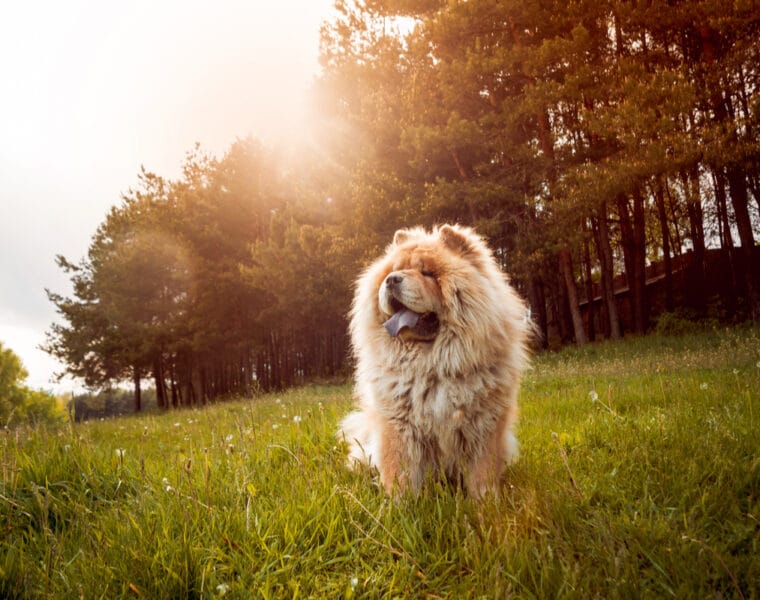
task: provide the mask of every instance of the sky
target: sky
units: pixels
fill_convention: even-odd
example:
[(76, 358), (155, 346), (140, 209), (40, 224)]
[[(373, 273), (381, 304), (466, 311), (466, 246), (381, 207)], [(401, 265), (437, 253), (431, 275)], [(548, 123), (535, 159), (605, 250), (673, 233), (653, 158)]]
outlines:
[(70, 294), (70, 282), (54, 262), (58, 253), (77, 263), (86, 253), (90, 238), (122, 193), (136, 184), (140, 166), (169, 178), (177, 177), (186, 152), (197, 142), (210, 153), (221, 155), (237, 137), (250, 135), (281, 144), (299, 133), (306, 111), (305, 95), (318, 72), (319, 29), (322, 22), (331, 17), (333, 0), (207, 0), (134, 0), (127, 2), (68, 0), (25, 1), (0, 4), (0, 342), (20, 356), (29, 375), (25, 385), (64, 393), (79, 386), (70, 380), (55, 384), (52, 376), (63, 367), (37, 347), (57, 315), (44, 290)]

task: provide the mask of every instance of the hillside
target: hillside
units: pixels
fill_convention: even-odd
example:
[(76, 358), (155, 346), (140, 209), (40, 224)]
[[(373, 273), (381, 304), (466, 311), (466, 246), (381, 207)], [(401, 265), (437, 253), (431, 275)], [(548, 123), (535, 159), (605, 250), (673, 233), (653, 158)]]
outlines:
[(588, 597), (757, 597), (760, 578), (760, 449), (756, 441), (760, 408), (760, 330), (755, 327), (677, 337), (648, 337), (596, 344), (537, 357), (521, 392), (521, 460), (506, 473), (502, 496), (477, 504), (457, 490), (432, 485), (420, 496), (387, 501), (369, 474), (344, 470), (344, 451), (332, 433), (352, 401), (349, 387), (314, 387), (195, 409), (73, 424), (61, 429), (20, 429), (2, 434), (0, 504), (0, 597), (316, 597)]

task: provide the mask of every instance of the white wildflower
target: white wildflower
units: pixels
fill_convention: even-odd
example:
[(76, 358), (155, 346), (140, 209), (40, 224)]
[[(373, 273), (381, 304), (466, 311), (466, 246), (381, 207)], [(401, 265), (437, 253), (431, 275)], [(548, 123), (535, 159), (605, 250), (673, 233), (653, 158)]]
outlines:
[(735, 376), (739, 374), (739, 369), (735, 368), (733, 369), (733, 373)]
[(707, 390), (709, 387), (708, 383), (704, 382), (700, 384), (700, 390)]
[(227, 584), (223, 583), (216, 586), (216, 591), (219, 596), (223, 596), (227, 594), (230, 590), (230, 586)]
[(232, 441), (234, 438), (233, 434), (230, 434), (225, 437), (225, 441), (229, 442), (228, 443)]
[(175, 422), (174, 425), (174, 427), (180, 427), (180, 423), (179, 422)]
[(598, 394), (595, 390), (591, 390), (588, 394), (591, 401), (593, 402), (597, 402), (599, 398)]
[(351, 586), (351, 587), (355, 589), (358, 585), (359, 582), (358, 577), (352, 577), (350, 582)]
[(121, 448), (117, 448), (115, 451), (116, 454), (119, 458), (123, 458), (126, 451), (125, 449)]
[(275, 430), (279, 428), (279, 424), (275, 423), (272, 424), (272, 429)]
[(295, 415), (293, 418), (293, 422), (295, 423), (299, 423), (302, 421), (302, 417), (299, 415)]

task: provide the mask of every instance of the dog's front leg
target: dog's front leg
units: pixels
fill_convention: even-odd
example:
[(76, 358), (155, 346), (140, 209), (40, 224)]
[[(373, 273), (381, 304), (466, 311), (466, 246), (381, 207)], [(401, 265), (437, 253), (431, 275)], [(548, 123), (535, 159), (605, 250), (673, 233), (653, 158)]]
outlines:
[(379, 470), (381, 482), (388, 495), (393, 495), (395, 491), (401, 493), (410, 488), (416, 492), (421, 487), (424, 477), (421, 448), (418, 440), (411, 427), (403, 424), (386, 421), (383, 426), (381, 437), (380, 460)]

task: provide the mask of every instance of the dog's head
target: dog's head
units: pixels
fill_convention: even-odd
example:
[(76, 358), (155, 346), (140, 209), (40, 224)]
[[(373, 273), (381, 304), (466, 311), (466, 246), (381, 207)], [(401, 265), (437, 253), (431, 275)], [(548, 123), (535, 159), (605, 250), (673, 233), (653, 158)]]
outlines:
[(493, 262), (490, 252), (481, 238), (470, 229), (457, 226), (444, 225), (428, 233), (421, 229), (406, 229), (397, 231), (386, 253), (369, 276), (375, 291), (377, 323), (383, 325), (390, 336), (409, 341), (424, 342), (434, 340), (441, 330), (454, 323), (462, 324), (473, 303), (481, 304), (488, 299), (486, 270)]

